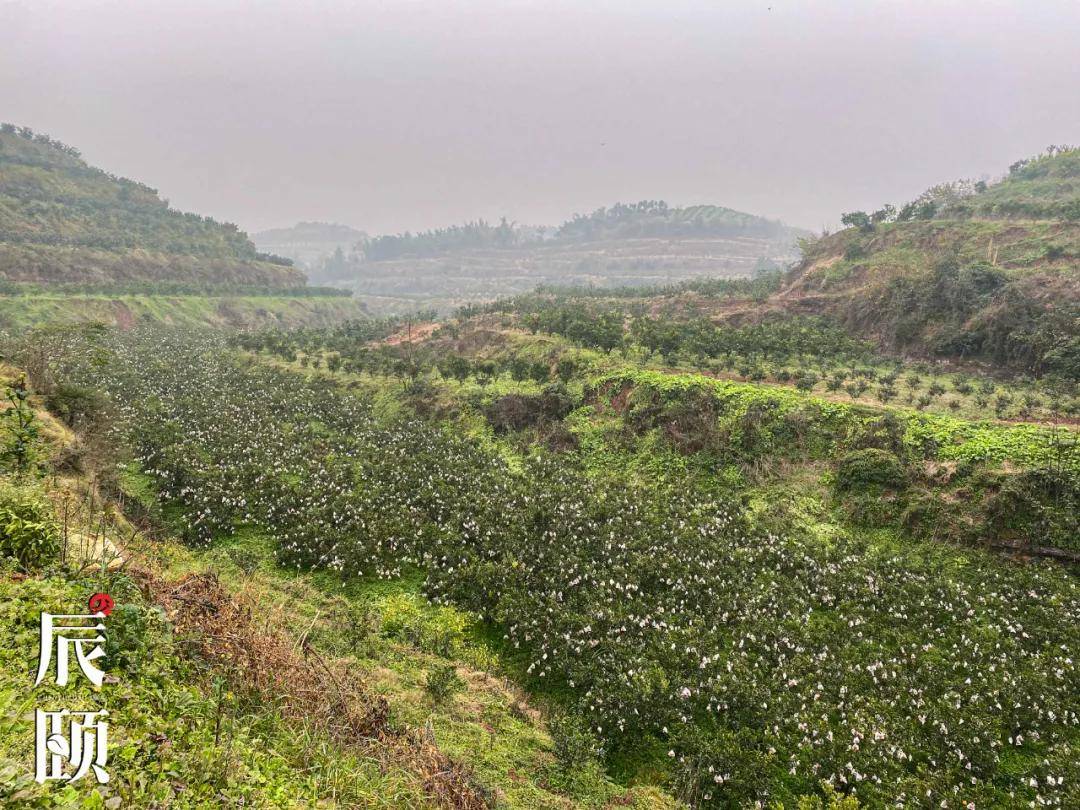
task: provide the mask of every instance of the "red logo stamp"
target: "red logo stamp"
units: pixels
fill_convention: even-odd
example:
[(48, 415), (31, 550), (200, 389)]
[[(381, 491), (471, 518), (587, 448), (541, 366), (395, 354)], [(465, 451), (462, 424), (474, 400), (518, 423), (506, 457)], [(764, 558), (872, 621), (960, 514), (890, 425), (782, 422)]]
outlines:
[(95, 593), (89, 598), (88, 605), (90, 613), (101, 613), (107, 616), (111, 613), (114, 607), (115, 603), (113, 599), (109, 594), (103, 593)]

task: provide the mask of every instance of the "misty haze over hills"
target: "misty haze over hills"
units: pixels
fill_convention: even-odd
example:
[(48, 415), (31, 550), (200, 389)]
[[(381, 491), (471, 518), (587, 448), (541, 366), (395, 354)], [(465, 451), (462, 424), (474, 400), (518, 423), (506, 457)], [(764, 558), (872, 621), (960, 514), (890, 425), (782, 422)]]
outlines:
[(374, 311), (398, 312), (425, 306), (446, 307), (528, 291), (540, 285), (617, 287), (664, 284), (705, 277), (743, 277), (785, 266), (797, 257), (796, 241), (810, 233), (773, 220), (714, 205), (673, 208), (662, 201), (645, 201), (629, 204), (618, 203), (584, 215), (578, 214), (557, 226), (522, 226), (503, 219), (496, 225), (481, 220), (423, 232), (369, 237), (344, 226), (310, 223), (253, 234), (258, 249), (290, 258), (305, 270), (313, 283), (334, 285), (353, 291)]
[(290, 294), (354, 294), (370, 312), (406, 312), (430, 306), (445, 311), (454, 306), (524, 292), (540, 285), (613, 287), (669, 283), (704, 277), (744, 277), (786, 265), (796, 258), (796, 241), (810, 234), (773, 220), (714, 205), (671, 207), (658, 199), (616, 204), (570, 218), (558, 225), (523, 226), (503, 218), (497, 225), (480, 220), (428, 231), (373, 236), (346, 225), (309, 222), (248, 236), (235, 225), (175, 209), (152, 188), (88, 165), (76, 148), (20, 125), (0, 125), (0, 277), (17, 285), (61, 284), (106, 287), (113, 293), (135, 289), (235, 292), (271, 288), (276, 293), (303, 285), (302, 268), (313, 283), (333, 285), (335, 289), (299, 291)]
[(346, 225), (321, 222), (300, 222), (293, 226), (269, 229), (251, 234), (252, 240), (260, 250), (291, 259), (301, 268), (308, 271), (318, 266), (322, 260), (340, 250), (347, 253), (352, 251), (353, 247), (367, 237), (366, 233)]
[(248, 4), (235, 1), (80, 4), (16, 0), (0, 4), (0, 90), (5, 118), (78, 145), (92, 164), (161, 188), (177, 207), (235, 222), (249, 232), (303, 220), (346, 222), (374, 234), (427, 229), (473, 217), (533, 223), (558, 222), (570, 212), (650, 197), (686, 204), (720, 203), (812, 229), (838, 225), (841, 212), (912, 197), (940, 179), (997, 173), (1005, 160), (1038, 152), (1052, 142), (1075, 142), (1080, 131), (1080, 68), (1075, 57), (1080, 7), (1065, 1), (970, 3), (912, 0), (902, 3), (699, 2), (472, 2)]

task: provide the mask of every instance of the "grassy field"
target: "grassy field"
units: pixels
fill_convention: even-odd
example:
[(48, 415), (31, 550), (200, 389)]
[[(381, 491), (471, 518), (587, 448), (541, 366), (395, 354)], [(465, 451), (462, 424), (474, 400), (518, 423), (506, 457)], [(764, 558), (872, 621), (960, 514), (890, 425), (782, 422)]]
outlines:
[(175, 326), (232, 327), (274, 326), (284, 328), (306, 325), (327, 325), (366, 314), (364, 307), (357, 299), (340, 297), (238, 296), (162, 296), (52, 295), (41, 294), (0, 297), (0, 328), (14, 332), (42, 324), (98, 321), (123, 328), (149, 323)]

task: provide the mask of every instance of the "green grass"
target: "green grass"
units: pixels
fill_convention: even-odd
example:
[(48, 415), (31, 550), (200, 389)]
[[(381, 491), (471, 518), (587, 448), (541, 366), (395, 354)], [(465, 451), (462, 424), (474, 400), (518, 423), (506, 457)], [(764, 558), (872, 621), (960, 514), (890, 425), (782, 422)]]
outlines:
[(326, 325), (346, 319), (363, 316), (362, 303), (346, 298), (304, 298), (263, 296), (215, 297), (210, 296), (90, 295), (55, 295), (42, 293), (9, 297), (0, 295), (0, 329), (19, 331), (45, 323), (98, 321), (125, 328), (145, 322), (177, 326), (273, 326)]
[(1047, 221), (930, 220), (879, 225), (872, 236), (850, 231), (842, 231), (823, 241), (810, 259), (831, 254), (843, 254), (841, 247), (851, 242), (866, 243), (867, 253), (851, 255), (818, 270), (824, 278), (834, 281), (846, 279), (851, 268), (863, 268), (870, 278), (882, 272), (894, 273), (899, 272), (920, 273), (928, 266), (927, 256), (955, 255), (962, 263), (992, 261), (1004, 268), (1022, 272), (1044, 265), (1045, 248), (1050, 242), (1065, 246), (1067, 255), (1080, 250), (1080, 228), (1073, 224)]
[[(150, 806), (159, 802), (175, 808), (232, 806), (281, 807), (313, 806), (332, 795), (342, 807), (426, 807), (422, 788), (414, 774), (356, 750), (344, 750), (294, 721), (286, 722), (272, 705), (215, 688), (215, 674), (197, 661), (180, 654), (162, 614), (146, 603), (131, 580), (116, 575), (107, 582), (62, 574), (14, 582), (7, 568), (0, 575), (0, 631), (7, 640), (0, 653), (0, 805), (13, 808)], [(144, 623), (127, 654), (130, 662), (109, 672), (117, 681), (94, 690), (77, 672), (66, 689), (47, 684), (32, 689), (41, 611), (60, 613), (79, 612), (90, 593), (105, 587), (127, 612), (115, 612), (108, 622), (114, 629), (118, 620)], [(33, 709), (109, 710), (109, 784), (100, 787), (91, 779), (65, 786), (51, 781), (40, 787), (33, 780)]]
[[(737, 416), (745, 413), (753, 405), (765, 405), (774, 418), (802, 410), (810, 419), (807, 443), (820, 441), (822, 447), (831, 448), (846, 430), (887, 410), (897, 416), (905, 426), (904, 444), (921, 456), (956, 461), (1010, 461), (1023, 465), (1039, 465), (1055, 459), (1055, 431), (1051, 428), (1027, 424), (1009, 425), (983, 421), (975, 422), (941, 414), (931, 414), (896, 408), (876, 408), (821, 399), (784, 387), (769, 387), (717, 379), (698, 374), (672, 374), (629, 367), (597, 376), (591, 383), (596, 388), (631, 386), (635, 392), (650, 393), (669, 401), (701, 392), (721, 402), (724, 412)], [(1066, 461), (1080, 466), (1080, 460), (1074, 452)]]

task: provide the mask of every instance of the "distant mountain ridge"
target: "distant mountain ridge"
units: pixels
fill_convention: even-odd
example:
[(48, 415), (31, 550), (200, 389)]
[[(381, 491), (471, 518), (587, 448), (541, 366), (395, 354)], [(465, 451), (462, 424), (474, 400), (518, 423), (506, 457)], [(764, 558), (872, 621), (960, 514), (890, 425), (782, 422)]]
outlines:
[(461, 224), (414, 233), (384, 234), (362, 241), (357, 247), (362, 259), (372, 261), (408, 258), (429, 258), (478, 249), (525, 249), (554, 242), (569, 244), (648, 238), (755, 238), (793, 247), (797, 238), (807, 236), (810, 232), (759, 216), (716, 205), (698, 205), (686, 207), (672, 207), (662, 200), (644, 200), (633, 203), (617, 203), (609, 207), (601, 207), (588, 214), (578, 214), (557, 226), (521, 226), (504, 218), (496, 225), (481, 219)]
[(670, 207), (663, 201), (646, 200), (631, 204), (617, 203), (610, 207), (602, 207), (587, 215), (577, 214), (557, 228), (556, 238), (571, 241), (588, 241), (599, 239), (654, 237), (746, 237), (793, 242), (797, 237), (809, 235), (808, 231), (790, 226), (779, 221), (717, 205), (696, 205), (684, 207)]
[(26, 128), (0, 124), (0, 276), (10, 281), (42, 283), (86, 283), (155, 281), (295, 286), (304, 284), (304, 278), (287, 260), (259, 253), (252, 241), (235, 225), (171, 208), (153, 188), (88, 165), (77, 150)]
[(356, 245), (369, 237), (365, 232), (344, 224), (319, 222), (300, 222), (293, 226), (269, 229), (253, 233), (251, 238), (260, 251), (271, 253), (291, 259), (298, 265), (308, 269), (315, 267), (323, 259), (340, 250), (347, 253)]
[(811, 233), (774, 220), (715, 205), (672, 207), (663, 201), (645, 200), (634, 203), (620, 203), (575, 216), (558, 226), (526, 226), (503, 219), (496, 223), (479, 220), (415, 233), (407, 232), (362, 239), (349, 248), (339, 245), (309, 270), (313, 281), (338, 285), (364, 297), (377, 312), (399, 312), (430, 306), (445, 311), (462, 304), (522, 293), (541, 285), (584, 285), (611, 287), (672, 283), (701, 277), (746, 277), (766, 270), (783, 268), (797, 259), (797, 241)]

